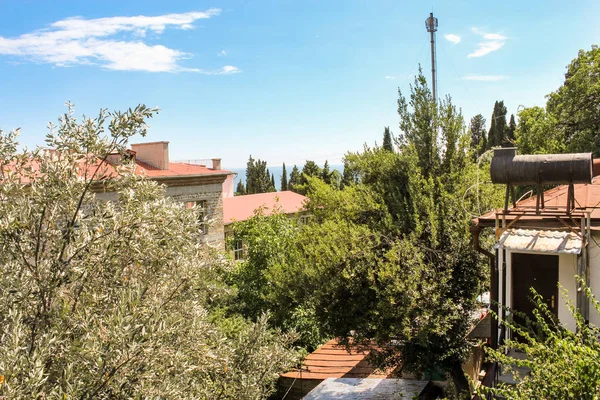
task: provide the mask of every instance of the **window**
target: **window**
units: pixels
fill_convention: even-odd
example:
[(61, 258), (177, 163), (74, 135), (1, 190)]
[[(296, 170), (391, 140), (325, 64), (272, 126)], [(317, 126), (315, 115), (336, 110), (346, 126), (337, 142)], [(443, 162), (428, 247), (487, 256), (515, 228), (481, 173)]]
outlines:
[(306, 214), (303, 214), (298, 217), (298, 223), (301, 225), (305, 225), (309, 223), (311, 216)]
[(195, 207), (198, 213), (198, 220), (200, 225), (201, 231), (204, 235), (208, 234), (208, 204), (207, 200), (200, 200), (196, 201), (190, 201), (186, 202), (186, 208), (193, 208)]
[(241, 239), (234, 239), (232, 247), (233, 247), (234, 259), (237, 260), (242, 260), (245, 258), (243, 242)]

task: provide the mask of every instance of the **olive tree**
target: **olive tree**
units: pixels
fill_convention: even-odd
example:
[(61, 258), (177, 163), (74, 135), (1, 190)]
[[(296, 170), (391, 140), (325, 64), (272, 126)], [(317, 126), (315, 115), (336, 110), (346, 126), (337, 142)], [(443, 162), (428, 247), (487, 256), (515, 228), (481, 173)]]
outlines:
[[(211, 315), (211, 307), (231, 292), (219, 277), (228, 266), (223, 257), (202, 243), (197, 218), (194, 212), (166, 198), (163, 187), (134, 173), (135, 164), (111, 165), (105, 162), (111, 154), (124, 154), (129, 139), (135, 135), (146, 135), (146, 121), (158, 111), (141, 105), (122, 113), (101, 111), (96, 118), (75, 119), (71, 105), (56, 127), (51, 125), (46, 144), (53, 150), (18, 151), (17, 132), (0, 133), (0, 310), (0, 397), (57, 399), (72, 398), (263, 398), (269, 394), (278, 371), (293, 362), (293, 354), (286, 348), (292, 338), (267, 328), (267, 317), (261, 315), (255, 323), (244, 321), (234, 330), (224, 331)], [(118, 193), (118, 202), (99, 201), (95, 195), (103, 190)]]

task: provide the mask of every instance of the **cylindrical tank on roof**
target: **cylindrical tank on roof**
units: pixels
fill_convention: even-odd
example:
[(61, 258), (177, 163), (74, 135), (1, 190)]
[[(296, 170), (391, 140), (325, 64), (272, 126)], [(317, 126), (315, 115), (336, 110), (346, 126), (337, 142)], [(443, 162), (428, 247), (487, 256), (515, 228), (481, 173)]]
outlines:
[(517, 155), (517, 148), (500, 148), (494, 150), (494, 155), (491, 162), (491, 178), (493, 183), (520, 185), (581, 183), (591, 183), (593, 175), (592, 167), (593, 163), (592, 153), (556, 154), (528, 155)]

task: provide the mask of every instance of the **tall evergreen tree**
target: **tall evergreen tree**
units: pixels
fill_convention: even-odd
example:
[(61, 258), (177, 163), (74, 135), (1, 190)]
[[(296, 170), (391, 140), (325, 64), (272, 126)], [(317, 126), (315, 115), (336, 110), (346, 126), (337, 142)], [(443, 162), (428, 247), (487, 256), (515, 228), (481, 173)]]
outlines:
[(481, 113), (471, 118), (469, 129), (470, 136), (471, 142), (471, 147), (474, 151), (475, 159), (487, 150), (487, 133), (485, 127), (486, 120)]
[(288, 184), (288, 190), (292, 191), (297, 192), (297, 187), (300, 183), (300, 172), (297, 166), (295, 164), (290, 174), (290, 176)]
[(389, 126), (384, 128), (383, 143), (383, 149), (392, 152), (394, 151), (392, 140), (392, 136), (390, 131)]
[(328, 161), (326, 160), (323, 168), (321, 176), (324, 182), (328, 184), (331, 184), (331, 172), (329, 166)]
[(273, 190), (271, 191), (276, 191), (275, 181), (274, 174), (271, 174), (271, 185)]
[(271, 175), (268, 170), (266, 161), (259, 160), (255, 160), (250, 156), (247, 164), (246, 173), (246, 193), (249, 194), (264, 193), (274, 191), (274, 189), (271, 180)]
[(283, 163), (282, 173), (281, 180), (281, 191), (287, 191), (288, 189), (288, 184), (287, 173), (285, 163)]
[(488, 135), (488, 144), (489, 148), (501, 146), (505, 143), (508, 131), (508, 127), (506, 119), (507, 109), (503, 101), (496, 101), (494, 107), (491, 119), (490, 125), (490, 129)]
[(242, 181), (240, 180), (237, 185), (235, 195), (245, 195), (246, 193), (246, 189)]
[(515, 119), (514, 114), (511, 114), (510, 121), (508, 126), (507, 135), (507, 145), (512, 146), (516, 145), (515, 144), (515, 135), (516, 127), (517, 127)]
[(313, 161), (307, 160), (303, 168), (299, 178), (299, 185), (296, 186), (296, 191), (302, 194), (306, 194), (305, 187), (308, 182), (308, 177), (315, 177), (322, 178), (322, 169)]

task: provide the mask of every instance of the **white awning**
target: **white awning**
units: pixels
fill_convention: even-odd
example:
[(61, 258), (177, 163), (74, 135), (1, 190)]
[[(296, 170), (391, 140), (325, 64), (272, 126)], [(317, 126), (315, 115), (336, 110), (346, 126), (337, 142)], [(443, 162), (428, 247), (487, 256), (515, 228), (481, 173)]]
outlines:
[(495, 247), (526, 252), (553, 253), (580, 254), (582, 247), (582, 239), (576, 234), (570, 231), (526, 230), (528, 229), (507, 229), (501, 236)]

